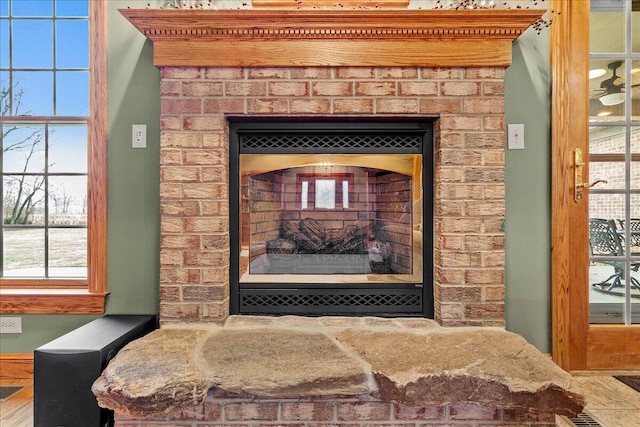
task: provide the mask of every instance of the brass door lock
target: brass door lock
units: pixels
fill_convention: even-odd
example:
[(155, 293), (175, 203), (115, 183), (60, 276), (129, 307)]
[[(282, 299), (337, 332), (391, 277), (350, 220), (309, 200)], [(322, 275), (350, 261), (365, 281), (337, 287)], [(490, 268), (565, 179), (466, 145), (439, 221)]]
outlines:
[(583, 169), (585, 165), (583, 158), (583, 152), (581, 148), (576, 148), (574, 152), (574, 181), (575, 185), (574, 190), (574, 198), (575, 202), (581, 201), (583, 197), (584, 191), (589, 189), (596, 185), (601, 183), (605, 184), (609, 182), (608, 181), (601, 179), (595, 181), (591, 183), (587, 183), (583, 182)]

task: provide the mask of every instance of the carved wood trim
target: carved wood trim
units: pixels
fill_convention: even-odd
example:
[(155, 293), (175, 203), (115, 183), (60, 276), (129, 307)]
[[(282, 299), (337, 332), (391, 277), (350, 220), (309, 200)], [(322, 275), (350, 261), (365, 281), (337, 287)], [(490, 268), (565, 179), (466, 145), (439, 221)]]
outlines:
[(487, 10), (461, 11), (439, 10), (270, 10), (191, 10), (124, 9), (120, 11), (141, 33), (154, 42), (154, 64), (159, 67), (166, 66), (506, 66), (511, 64), (511, 42), (541, 16), (543, 10)]

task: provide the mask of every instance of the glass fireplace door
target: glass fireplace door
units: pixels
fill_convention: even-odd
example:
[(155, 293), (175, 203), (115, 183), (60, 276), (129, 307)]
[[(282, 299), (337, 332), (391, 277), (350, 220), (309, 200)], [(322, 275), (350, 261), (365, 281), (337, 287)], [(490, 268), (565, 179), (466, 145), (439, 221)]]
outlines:
[[(232, 189), (232, 223), (239, 222), (237, 237), (232, 237), (232, 295), (238, 289), (239, 312), (286, 314), (345, 314), (355, 308), (336, 308), (343, 305), (355, 305), (356, 312), (398, 315), (397, 302), (406, 300), (414, 314), (424, 312), (425, 258), (430, 270), (431, 238), (431, 167), (425, 167), (425, 134), (431, 136), (430, 127), (393, 123), (391, 129), (364, 123), (275, 122), (255, 124), (255, 128), (243, 122), (238, 130), (232, 124), (231, 145), (237, 147), (237, 170), (232, 171), (237, 183)], [(425, 192), (429, 201), (425, 205)]]

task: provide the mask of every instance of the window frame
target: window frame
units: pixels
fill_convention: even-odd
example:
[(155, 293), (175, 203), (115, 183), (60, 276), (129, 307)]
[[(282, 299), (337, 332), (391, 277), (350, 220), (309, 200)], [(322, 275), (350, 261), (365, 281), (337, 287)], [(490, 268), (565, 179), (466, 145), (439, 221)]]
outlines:
[(88, 128), (87, 213), (87, 278), (77, 279), (38, 279), (0, 278), (0, 313), (19, 314), (100, 314), (104, 313), (107, 290), (107, 110), (107, 0), (90, 0), (89, 5), (89, 15), (90, 29), (89, 33), (90, 53), (89, 75), (90, 111), (87, 123)]

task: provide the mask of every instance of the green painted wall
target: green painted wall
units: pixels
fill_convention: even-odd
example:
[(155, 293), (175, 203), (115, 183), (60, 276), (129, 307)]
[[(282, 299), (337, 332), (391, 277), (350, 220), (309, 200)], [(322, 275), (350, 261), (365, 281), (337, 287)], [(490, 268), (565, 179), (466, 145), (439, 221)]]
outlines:
[(513, 43), (513, 62), (507, 71), (505, 81), (506, 103), (505, 123), (523, 123), (525, 127), (525, 150), (506, 150), (506, 208), (505, 223), (506, 245), (506, 311), (507, 329), (520, 334), (544, 353), (551, 353), (551, 295), (550, 190), (551, 186), (550, 157), (550, 75), (548, 30), (539, 35), (534, 30), (528, 30)]
[[(110, 0), (108, 21), (109, 126), (108, 132), (109, 212), (108, 288), (107, 313), (156, 313), (158, 304), (159, 238), (159, 73), (152, 63), (152, 45), (117, 12), (117, 8), (146, 7), (148, 0)], [(507, 71), (506, 86), (506, 123), (525, 123), (525, 151), (507, 151), (507, 209), (505, 224), (507, 251), (506, 284), (507, 329), (521, 334), (543, 352), (550, 352), (550, 253), (549, 234), (550, 228), (549, 83), (548, 36), (529, 31), (514, 43), (513, 64)], [(0, 338), (0, 351), (10, 353), (30, 352), (41, 345), (96, 318), (84, 315), (23, 315), (23, 334), (3, 334)], [(148, 149), (131, 149), (131, 124), (147, 124)], [(152, 7), (161, 4), (161, 0), (151, 1)]]
[[(153, 314), (158, 312), (159, 252), (159, 121), (160, 112), (159, 72), (152, 62), (152, 46), (116, 9), (129, 7), (145, 8), (149, 0), (108, 0), (108, 85), (109, 107), (108, 138), (108, 173), (109, 177), (108, 208), (108, 284), (107, 314)], [(1, 334), (0, 339), (0, 351), (4, 353), (32, 352), (35, 348), (96, 318), (88, 315), (23, 315), (23, 334)], [(131, 124), (147, 124), (147, 149), (131, 149)], [(152, 6), (161, 2), (151, 1)]]

